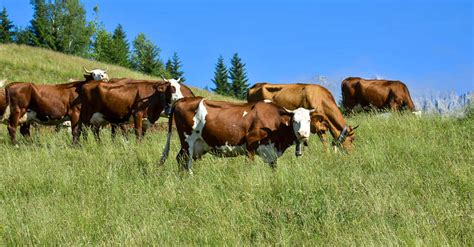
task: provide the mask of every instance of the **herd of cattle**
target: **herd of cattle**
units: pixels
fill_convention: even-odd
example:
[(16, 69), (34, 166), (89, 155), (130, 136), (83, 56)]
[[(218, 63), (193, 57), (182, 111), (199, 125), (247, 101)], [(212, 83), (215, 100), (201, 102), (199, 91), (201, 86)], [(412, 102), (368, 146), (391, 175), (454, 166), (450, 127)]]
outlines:
[[(8, 125), (7, 129), (13, 145), (18, 145), (16, 138), (16, 131), (19, 126), (22, 136), (30, 137), (30, 127), (33, 122), (45, 125), (58, 125), (68, 122), (72, 129), (72, 143), (77, 144), (84, 127), (90, 127), (95, 136), (98, 140), (100, 127), (110, 124), (113, 137), (118, 127), (125, 135), (127, 131), (125, 125), (132, 121), (137, 138), (141, 139), (149, 126), (155, 122), (162, 115), (168, 116), (168, 133), (165, 147), (161, 160), (162, 164), (167, 158), (170, 148), (173, 119), (182, 146), (176, 158), (181, 166), (191, 172), (192, 162), (208, 152), (220, 156), (229, 156), (246, 155), (252, 160), (256, 154), (273, 167), (277, 159), (289, 147), (296, 143), (296, 156), (302, 155), (302, 145), (306, 145), (311, 133), (317, 133), (325, 148), (328, 148), (327, 131), (331, 134), (334, 140), (331, 146), (351, 151), (355, 127), (348, 125), (330, 92), (320, 85), (306, 84), (281, 84), (257, 83), (248, 90), (248, 103), (235, 103), (209, 100), (202, 97), (196, 97), (191, 90), (178, 79), (142, 80), (123, 78), (109, 78), (106, 70), (97, 69), (89, 70), (85, 69), (84, 80), (77, 80), (62, 84), (37, 84), (30, 82), (13, 82), (4, 87), (0, 85), (0, 120)], [(343, 107), (349, 112), (361, 109), (376, 108), (398, 110), (406, 109), (414, 111), (414, 106), (406, 85), (399, 81), (373, 80), (351, 77), (342, 82)]]

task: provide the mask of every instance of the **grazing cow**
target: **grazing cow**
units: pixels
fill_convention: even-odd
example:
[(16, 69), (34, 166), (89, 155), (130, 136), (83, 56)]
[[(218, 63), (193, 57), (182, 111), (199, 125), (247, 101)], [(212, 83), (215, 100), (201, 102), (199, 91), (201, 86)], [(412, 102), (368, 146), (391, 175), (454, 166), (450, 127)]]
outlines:
[(78, 92), (81, 87), (90, 81), (97, 80), (108, 80), (107, 72), (97, 69), (90, 71), (83, 69), (88, 73), (84, 75), (85, 81), (76, 81), (63, 84), (47, 85), (28, 82), (15, 82), (8, 85), (5, 89), (5, 93), (7, 106), (4, 114), (2, 118), (2, 122), (8, 119), (8, 131), (13, 145), (17, 145), (16, 134), (16, 129), (20, 124), (20, 133), (25, 136), (30, 137), (29, 127), (34, 122), (45, 125), (56, 125), (68, 120), (75, 120), (79, 118), (80, 108), (80, 103), (78, 99)]
[(331, 93), (325, 88), (319, 85), (309, 84), (281, 84), (257, 83), (249, 89), (247, 97), (248, 102), (255, 102), (263, 100), (271, 101), (278, 105), (292, 110), (300, 107), (315, 110), (311, 115), (311, 133), (317, 133), (325, 148), (328, 148), (326, 133), (329, 130), (334, 139), (333, 144), (334, 148), (341, 146), (346, 150), (351, 150), (354, 137), (354, 131), (357, 127), (348, 126)]
[(368, 80), (357, 77), (350, 77), (343, 80), (341, 87), (342, 91), (343, 105), (345, 109), (350, 113), (360, 107), (365, 110), (370, 110), (372, 107), (378, 109), (390, 109), (396, 111), (406, 109), (413, 111), (416, 111), (408, 89), (404, 83), (400, 81), (380, 80)]
[(300, 108), (290, 112), (272, 103), (261, 102), (241, 104), (219, 101), (206, 100), (200, 96), (191, 98), (185, 98), (177, 101), (172, 110), (169, 121), (167, 142), (160, 161), (162, 165), (169, 154), (172, 120), (174, 115), (177, 130), (181, 144), (181, 148), (177, 156), (178, 163), (192, 173), (192, 161), (199, 158), (207, 152), (217, 155), (229, 157), (230, 156), (247, 155), (251, 160), (256, 153), (267, 163), (274, 167), (278, 157), (282, 155), (285, 150), (294, 143), (300, 143), (307, 140), (310, 134), (310, 110)]
[(99, 130), (100, 126), (109, 123), (120, 125), (128, 122), (133, 119), (136, 137), (141, 139), (148, 126), (154, 123), (159, 118), (162, 111), (170, 104), (181, 98), (194, 96), (191, 90), (185, 85), (174, 79), (162, 81), (151, 80), (111, 79), (113, 83), (93, 82), (87, 84), (82, 87), (80, 93), (80, 98), (82, 106), (79, 121), (72, 121), (73, 135), (73, 143), (77, 144), (78, 138), (81, 134), (83, 125), (92, 126), (94, 134), (99, 141)]

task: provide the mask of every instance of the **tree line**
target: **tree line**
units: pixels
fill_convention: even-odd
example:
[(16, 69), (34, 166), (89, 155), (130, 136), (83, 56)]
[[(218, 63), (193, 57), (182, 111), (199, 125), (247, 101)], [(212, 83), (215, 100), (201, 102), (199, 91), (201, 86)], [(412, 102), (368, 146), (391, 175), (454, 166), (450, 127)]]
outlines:
[[(94, 19), (89, 22), (86, 18), (86, 12), (82, 3), (78, 0), (57, 0), (53, 1), (39, 0), (30, 0), (34, 12), (33, 17), (28, 26), (24, 27), (15, 26), (9, 18), (5, 6), (0, 13), (0, 43), (16, 43), (45, 48), (64, 53), (75, 55), (102, 62), (114, 64), (155, 76), (164, 76), (168, 78), (181, 78), (181, 81), (185, 81), (181, 60), (176, 52), (164, 63), (160, 57), (161, 49), (155, 44), (143, 33), (138, 34), (129, 45), (124, 27), (120, 24), (110, 33), (105, 29), (104, 25), (99, 19), (99, 6), (93, 7)], [(212, 81), (215, 85), (213, 92), (244, 99), (248, 88), (245, 65), (236, 52), (230, 61), (231, 67), (227, 70), (223, 56), (219, 56), (215, 69), (214, 77)]]
[(9, 18), (5, 6), (0, 13), (0, 43), (16, 43), (45, 48), (64, 53), (75, 55), (102, 62), (115, 64), (148, 74), (158, 76), (162, 75), (171, 78), (181, 77), (184, 82), (181, 60), (176, 52), (164, 63), (160, 57), (161, 49), (155, 44), (143, 33), (138, 34), (130, 46), (123, 26), (119, 24), (112, 33), (108, 32), (99, 20), (99, 7), (94, 7), (94, 19), (89, 22), (86, 18), (86, 12), (82, 3), (78, 0), (58, 0), (54, 1), (38, 0), (30, 0), (34, 12), (32, 19), (27, 27), (15, 26)]

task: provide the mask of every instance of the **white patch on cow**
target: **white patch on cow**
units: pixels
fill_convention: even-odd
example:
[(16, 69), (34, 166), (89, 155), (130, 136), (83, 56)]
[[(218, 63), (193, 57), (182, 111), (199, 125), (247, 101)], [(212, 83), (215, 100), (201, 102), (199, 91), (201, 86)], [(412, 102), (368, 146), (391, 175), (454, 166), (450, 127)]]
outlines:
[(206, 108), (204, 105), (204, 99), (200, 101), (200, 102), (196, 110), (196, 112), (193, 118), (193, 124), (191, 134), (186, 136), (185, 140), (188, 144), (189, 147), (188, 152), (190, 156), (188, 162), (187, 166), (190, 171), (192, 164), (192, 157), (199, 157), (203, 153), (210, 150), (209, 146), (207, 144), (202, 138), (202, 131), (205, 125), (206, 121), (206, 117), (208, 113)]
[(384, 112), (386, 113), (382, 113), (375, 115), (378, 117), (382, 118), (387, 119), (392, 116), (392, 113), (390, 112)]
[(308, 110), (304, 108), (299, 108), (291, 112), (295, 113), (294, 114), (293, 119), (293, 130), (296, 136), (299, 141), (306, 141), (309, 139), (310, 133), (311, 123), (310, 110)]
[(94, 126), (102, 126), (108, 124), (108, 123), (107, 119), (106, 121), (103, 114), (98, 112), (97, 112), (93, 114), (90, 120), (90, 124)]
[(143, 118), (142, 123), (142, 128), (147, 129), (152, 125), (150, 121), (146, 118)]
[(241, 145), (237, 146), (233, 146), (228, 144), (228, 142), (226, 142), (225, 145), (214, 148), (216, 149), (216, 154), (218, 154), (227, 157), (235, 157), (241, 155), (245, 155), (247, 152), (246, 144)]
[[(35, 121), (36, 123), (37, 122), (41, 122), (36, 118), (37, 114), (35, 111), (28, 110), (19, 120), (19, 124), (27, 123)], [(38, 120), (36, 121), (34, 120)]]
[(264, 102), (267, 103), (272, 103), (272, 100), (265, 99)]
[(11, 112), (10, 107), (8, 104), (7, 107), (5, 109), (3, 116), (2, 115), (1, 120), (0, 122), (6, 124), (8, 123), (8, 119), (9, 119)]
[(171, 104), (172, 104), (178, 100), (184, 97), (181, 91), (181, 86), (178, 80), (172, 79), (168, 79), (170, 80), (166, 80), (170, 83), (171, 86), (175, 88), (175, 92), (172, 94), (171, 99)]
[(108, 81), (109, 79), (107, 72), (103, 70), (99, 69), (94, 69), (90, 71), (91, 76), (97, 81)]
[(256, 152), (257, 150), (257, 154), (262, 158), (265, 163), (270, 163), (268, 164), (275, 163), (278, 157), (282, 155), (282, 153), (278, 151), (277, 150), (274, 144), (270, 142), (269, 144), (261, 145), (258, 146)]
[(364, 110), (362, 106), (360, 105), (362, 104), (357, 104), (357, 105), (353, 107), (353, 111), (356, 112), (362, 112)]
[(244, 117), (249, 113), (247, 111), (244, 111), (242, 117)]

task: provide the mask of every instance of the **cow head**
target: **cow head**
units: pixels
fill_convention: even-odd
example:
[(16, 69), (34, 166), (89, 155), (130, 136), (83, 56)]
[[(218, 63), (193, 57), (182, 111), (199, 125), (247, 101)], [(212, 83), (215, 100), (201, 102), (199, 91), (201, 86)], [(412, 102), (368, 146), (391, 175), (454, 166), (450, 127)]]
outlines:
[(335, 140), (334, 146), (340, 145), (346, 151), (351, 151), (353, 147), (353, 145), (352, 144), (355, 139), (355, 128), (356, 130), (359, 126), (358, 125), (354, 127), (352, 126), (347, 126), (346, 133), (344, 133), (344, 135), (341, 139), (341, 134), (338, 139), (339, 140)]
[(171, 97), (170, 100), (170, 104), (172, 104), (178, 100), (184, 97), (181, 91), (181, 86), (180, 82), (181, 78), (175, 79), (166, 79), (163, 75), (162, 78), (164, 81), (169, 83), (169, 92)]
[(310, 110), (303, 108), (299, 108), (295, 110), (291, 110), (285, 109), (285, 110), (293, 115), (292, 119), (292, 123), (293, 131), (296, 137), (298, 142), (306, 142), (309, 138), (311, 131), (311, 113), (315, 111), (315, 109)]
[(92, 79), (96, 81), (105, 81), (105, 82), (109, 81), (109, 78), (107, 72), (108, 68), (105, 70), (97, 69), (89, 70), (84, 67), (83, 66), (83, 70), (84, 70), (86, 74), (83, 76), (87, 79)]

